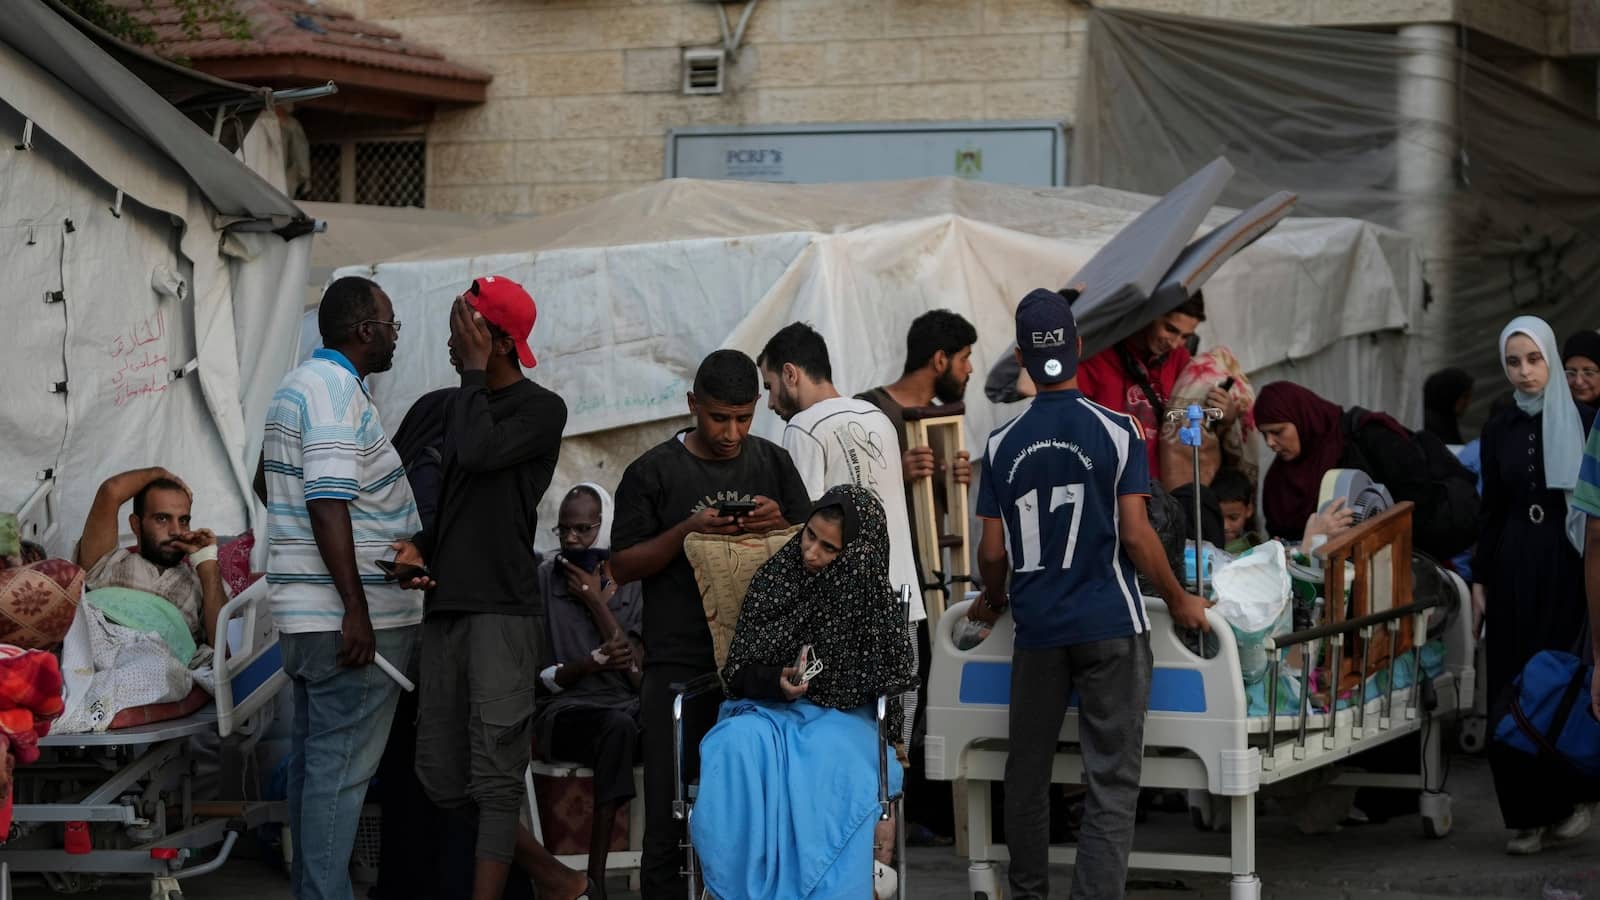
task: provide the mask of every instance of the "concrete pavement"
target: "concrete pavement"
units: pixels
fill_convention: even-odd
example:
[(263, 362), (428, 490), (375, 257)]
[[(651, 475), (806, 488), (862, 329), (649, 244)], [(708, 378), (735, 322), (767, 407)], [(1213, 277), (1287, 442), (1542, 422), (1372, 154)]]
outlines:
[[(1265, 897), (1304, 900), (1400, 900), (1407, 898), (1525, 898), (1529, 900), (1600, 900), (1600, 825), (1582, 839), (1532, 858), (1511, 858), (1502, 852), (1505, 841), (1486, 764), (1479, 758), (1456, 758), (1447, 788), (1454, 798), (1454, 831), (1441, 841), (1423, 838), (1417, 816), (1400, 817), (1386, 823), (1346, 828), (1328, 835), (1301, 836), (1283, 815), (1262, 815), (1258, 821), (1258, 855)], [(184, 883), (187, 900), (291, 900), (284, 874), (266, 863), (239, 859), (215, 874)], [(947, 849), (912, 850), (909, 895), (916, 900), (968, 900), (966, 864)], [(1178, 852), (1225, 852), (1227, 835), (1195, 831), (1186, 815), (1153, 813), (1137, 834), (1138, 849)], [(1134, 872), (1130, 881), (1131, 900), (1209, 900), (1228, 897), (1225, 877), (1161, 872)], [(93, 896), (99, 900), (147, 900), (148, 888), (136, 885), (107, 886)], [(44, 887), (19, 885), (17, 897), (39, 900), (53, 895)], [(1054, 878), (1054, 895), (1064, 897), (1070, 882), (1070, 869), (1062, 867)], [(613, 891), (613, 900), (633, 900), (636, 895)]]

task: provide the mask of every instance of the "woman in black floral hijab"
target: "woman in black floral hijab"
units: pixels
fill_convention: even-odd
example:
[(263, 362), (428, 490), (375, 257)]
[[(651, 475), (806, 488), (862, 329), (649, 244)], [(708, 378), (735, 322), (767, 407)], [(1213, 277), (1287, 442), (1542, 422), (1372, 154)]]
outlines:
[[(804, 528), (755, 573), (742, 607), (723, 677), (730, 696), (757, 699), (805, 699), (825, 707), (850, 711), (888, 693), (897, 699), (916, 677), (904, 616), (888, 577), (889, 544), (884, 510), (872, 492), (849, 484), (831, 488), (816, 503)], [(811, 657), (822, 662), (822, 670), (804, 685), (791, 685), (792, 667), (803, 645), (811, 645)], [(890, 728), (898, 731), (901, 717), (890, 715)]]
[[(867, 895), (871, 886), (864, 881), (877, 819), (877, 754), (887, 752), (878, 740), (870, 705), (881, 695), (899, 696), (916, 677), (905, 617), (888, 577), (888, 540), (883, 509), (871, 491), (849, 485), (832, 488), (816, 504), (803, 529), (756, 572), (746, 595), (722, 677), (731, 698), (723, 707), (721, 720), (702, 742), (700, 791), (690, 828), (710, 892), (716, 897), (811, 898)], [(803, 645), (822, 666), (809, 681), (797, 684), (795, 663)], [(890, 789), (897, 788), (902, 773), (890, 754)], [(900, 716), (890, 712), (890, 730), (899, 730)]]

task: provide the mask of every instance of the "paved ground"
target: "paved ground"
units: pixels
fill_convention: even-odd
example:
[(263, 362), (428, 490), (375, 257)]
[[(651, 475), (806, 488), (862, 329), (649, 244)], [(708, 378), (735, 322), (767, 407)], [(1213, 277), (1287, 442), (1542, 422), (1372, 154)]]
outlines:
[[(1600, 826), (1583, 839), (1534, 858), (1516, 859), (1503, 855), (1504, 839), (1486, 766), (1478, 759), (1457, 759), (1448, 786), (1455, 800), (1454, 833), (1440, 841), (1424, 840), (1415, 815), (1312, 837), (1299, 834), (1283, 816), (1263, 816), (1259, 823), (1259, 857), (1265, 897), (1299, 900), (1404, 900), (1408, 898), (1529, 898), (1533, 900), (1600, 900)], [(239, 858), (219, 872), (184, 884), (187, 900), (291, 900), (284, 875), (267, 864)], [(911, 852), (910, 896), (915, 900), (968, 900), (966, 865), (948, 850), (922, 849)], [(1129, 896), (1138, 900), (1208, 900), (1228, 897), (1225, 878), (1217, 876), (1135, 872)], [(1222, 852), (1227, 836), (1197, 832), (1182, 814), (1154, 814), (1139, 830), (1139, 849), (1184, 852)], [(93, 896), (98, 900), (147, 900), (148, 890), (137, 886), (106, 886)], [(42, 887), (18, 885), (17, 897), (42, 899), (51, 893)], [(1056, 896), (1065, 896), (1071, 870), (1061, 869), (1056, 884)], [(632, 900), (635, 895), (613, 892), (612, 898)]]

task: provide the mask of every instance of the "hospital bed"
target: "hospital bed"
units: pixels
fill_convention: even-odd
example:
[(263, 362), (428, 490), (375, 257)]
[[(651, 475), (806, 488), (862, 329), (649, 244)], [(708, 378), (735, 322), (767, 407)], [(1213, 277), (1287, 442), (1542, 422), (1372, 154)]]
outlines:
[[(220, 797), (219, 802), (196, 801), (193, 788), (195, 749), (191, 739), (221, 738), (222, 753), (248, 760), (273, 717), (273, 698), (288, 683), (267, 599), (267, 584), (261, 579), (223, 606), (212, 646), (231, 648), (225, 659), (219, 650), (214, 701), (186, 717), (102, 733), (52, 734), (40, 741), (41, 760), (16, 769), (13, 838), (0, 851), (0, 862), (12, 872), (39, 873), (50, 886), (63, 892), (89, 889), (108, 876), (148, 876), (155, 900), (180, 900), (180, 880), (216, 870), (227, 861), (241, 832), (265, 823), (287, 821), (285, 804)], [(68, 852), (63, 832), (88, 829), (88, 852)], [(195, 863), (196, 854), (221, 845), (204, 863)]]
[[(1175, 628), (1163, 602), (1145, 597), (1154, 663), (1141, 781), (1144, 787), (1188, 790), (1197, 820), (1217, 823), (1225, 812), (1231, 819), (1230, 849), (1226, 855), (1133, 852), (1132, 868), (1229, 874), (1231, 898), (1254, 900), (1262, 895), (1255, 859), (1256, 799), (1262, 789), (1350, 759), (1355, 754), (1414, 735), (1421, 736), (1421, 757), (1416, 774), (1340, 773), (1331, 784), (1420, 790), (1423, 831), (1440, 838), (1451, 830), (1450, 797), (1443, 792), (1442, 721), (1472, 707), (1475, 682), (1470, 596), (1464, 583), (1451, 572), (1445, 597), (1413, 600), (1410, 590), (1409, 503), (1397, 506), (1324, 546), (1318, 553), (1331, 575), (1326, 593), (1339, 597), (1345, 558), (1355, 559), (1351, 617), (1271, 639), (1266, 708), (1252, 715), (1233, 631), (1215, 610), (1207, 613), (1216, 652), (1199, 656)], [(988, 785), (1004, 781), (1013, 624), (1007, 613), (985, 641), (966, 651), (958, 649), (951, 633), (973, 600), (953, 605), (935, 633), (927, 710), (926, 764), (928, 778), (964, 782), (970, 882), (975, 900), (999, 898), (998, 862), (1007, 858), (1006, 847), (993, 841)], [(1417, 635), (1416, 646), (1402, 651), (1416, 671), (1422, 671), (1422, 639), (1439, 605), (1447, 605), (1442, 662), (1398, 689), (1393, 678), (1359, 676), (1365, 703), (1355, 699), (1320, 710), (1303, 690), (1297, 713), (1285, 713), (1276, 693), (1282, 650), (1313, 648), (1333, 672), (1371, 653), (1375, 638)], [(1071, 708), (1064, 723), (1052, 775), (1054, 784), (1081, 784), (1084, 771), (1077, 744), (1077, 712)], [(1071, 848), (1051, 847), (1050, 861), (1069, 864), (1076, 856)], [(1354, 670), (1371, 673), (1368, 659)]]

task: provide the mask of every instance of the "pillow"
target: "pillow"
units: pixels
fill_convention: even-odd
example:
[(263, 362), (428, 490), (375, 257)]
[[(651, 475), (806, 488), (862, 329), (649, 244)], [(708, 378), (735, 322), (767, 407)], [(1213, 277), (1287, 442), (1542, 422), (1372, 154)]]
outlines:
[(107, 727), (111, 730), (135, 727), (184, 717), (198, 710), (211, 701), (211, 696), (197, 683), (184, 698), (174, 701), (126, 708), (118, 712)]
[(82, 600), (104, 613), (108, 620), (141, 632), (150, 632), (159, 635), (179, 664), (187, 668), (194, 656), (197, 645), (181, 612), (165, 598), (141, 590), (112, 586), (89, 591)]
[(84, 571), (74, 563), (59, 559), (48, 559), (32, 564), (0, 570), (0, 641), (26, 649), (52, 649), (63, 640), (72, 623), (83, 588)]
[(684, 540), (684, 552), (694, 570), (708, 624), (713, 640), (715, 660), (719, 670), (725, 665), (737, 622), (740, 608), (755, 572), (762, 565), (801, 529), (796, 525), (783, 530), (764, 534), (722, 535), (690, 534)]

